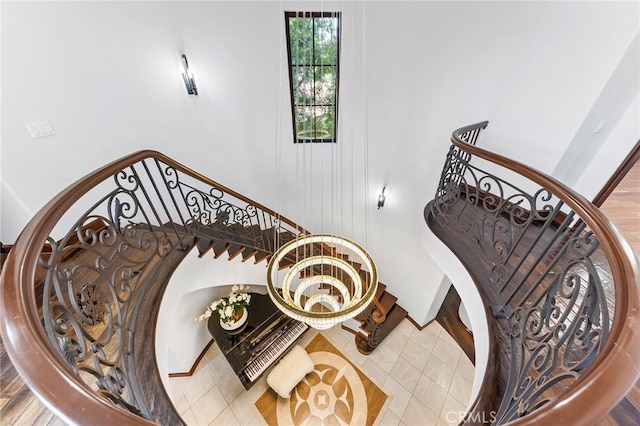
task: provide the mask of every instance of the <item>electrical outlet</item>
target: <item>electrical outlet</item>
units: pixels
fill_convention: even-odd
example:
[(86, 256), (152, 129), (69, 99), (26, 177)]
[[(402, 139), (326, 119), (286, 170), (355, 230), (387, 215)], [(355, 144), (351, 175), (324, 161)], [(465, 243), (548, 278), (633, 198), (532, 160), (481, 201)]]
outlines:
[(41, 121), (39, 122), (25, 123), (26, 128), (34, 139), (39, 138), (55, 135), (56, 133), (55, 129), (50, 121)]

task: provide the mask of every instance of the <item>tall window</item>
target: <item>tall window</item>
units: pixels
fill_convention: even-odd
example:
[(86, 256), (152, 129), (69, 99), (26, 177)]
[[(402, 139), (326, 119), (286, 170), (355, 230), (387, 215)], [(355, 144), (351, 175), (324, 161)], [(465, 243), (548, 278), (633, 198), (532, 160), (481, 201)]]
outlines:
[(287, 43), (292, 110), (294, 142), (298, 143), (311, 142), (336, 142), (338, 111), (339, 65), (340, 47), (340, 12), (285, 12)]

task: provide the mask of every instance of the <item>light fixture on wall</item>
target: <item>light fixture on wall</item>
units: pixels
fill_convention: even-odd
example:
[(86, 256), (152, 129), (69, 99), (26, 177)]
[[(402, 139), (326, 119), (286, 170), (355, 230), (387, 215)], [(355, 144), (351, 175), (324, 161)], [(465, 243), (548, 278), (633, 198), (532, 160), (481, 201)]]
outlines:
[(183, 72), (182, 73), (183, 78), (188, 94), (193, 95), (198, 95), (198, 91), (196, 86), (194, 77), (192, 72), (190, 71), (186, 55), (183, 54), (182, 57)]
[(386, 198), (385, 191), (386, 187), (387, 186), (383, 187), (382, 191), (379, 196), (378, 199), (377, 204), (377, 208), (379, 209), (384, 206), (384, 205)]

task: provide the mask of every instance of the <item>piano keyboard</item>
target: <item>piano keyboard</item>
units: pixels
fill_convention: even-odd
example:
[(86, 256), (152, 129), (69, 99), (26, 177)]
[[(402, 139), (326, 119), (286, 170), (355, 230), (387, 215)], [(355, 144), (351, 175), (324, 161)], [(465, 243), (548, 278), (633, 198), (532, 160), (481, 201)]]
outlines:
[(244, 371), (244, 373), (251, 383), (253, 382), (281, 356), (288, 348), (294, 344), (298, 337), (302, 335), (310, 326), (302, 322), (295, 322), (292, 326), (284, 330), (280, 336), (276, 339), (265, 349), (248, 364)]

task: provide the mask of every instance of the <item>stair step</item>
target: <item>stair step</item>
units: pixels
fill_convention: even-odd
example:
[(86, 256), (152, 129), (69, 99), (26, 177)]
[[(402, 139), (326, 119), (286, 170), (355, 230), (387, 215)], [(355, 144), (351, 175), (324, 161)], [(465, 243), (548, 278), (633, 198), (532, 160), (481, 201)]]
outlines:
[(259, 251), (254, 257), (255, 261), (254, 260), (254, 264), (257, 264), (266, 259), (270, 258), (271, 254), (268, 252), (263, 251)]
[(395, 304), (398, 298), (389, 293), (385, 291), (384, 291), (381, 298), (379, 300), (380, 303), (383, 307), (387, 313), (392, 309)]
[(199, 253), (198, 257), (202, 258), (208, 251), (211, 247), (214, 241), (205, 239), (199, 238), (196, 244)]
[(242, 261), (244, 262), (258, 253), (258, 250), (254, 248), (250, 247), (247, 247), (242, 250)]
[(214, 257), (215, 259), (219, 258), (228, 248), (230, 244), (225, 241), (216, 241), (212, 246)]
[(243, 251), (244, 247), (240, 245), (236, 244), (232, 244), (227, 250), (229, 256), (228, 260), (232, 260), (234, 258)]

